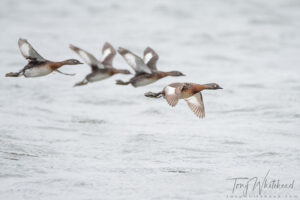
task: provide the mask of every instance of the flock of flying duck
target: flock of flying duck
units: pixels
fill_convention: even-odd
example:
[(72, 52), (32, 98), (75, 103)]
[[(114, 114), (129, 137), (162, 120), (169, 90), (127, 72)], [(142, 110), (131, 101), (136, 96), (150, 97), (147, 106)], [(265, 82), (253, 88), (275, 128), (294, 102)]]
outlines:
[[(178, 71), (173, 71), (165, 72), (157, 70), (156, 64), (159, 58), (158, 54), (148, 46), (144, 51), (144, 55), (143, 59), (126, 49), (119, 46), (118, 52), (131, 67), (135, 72), (134, 76), (128, 81), (117, 80), (116, 85), (126, 85), (130, 84), (134, 87), (138, 87), (148, 85), (168, 76), (184, 76), (184, 74)], [(184, 99), (187, 103), (189, 107), (198, 118), (205, 118), (205, 112), (201, 90), (211, 90), (222, 89), (218, 84), (214, 83), (205, 84), (185, 83), (172, 83), (163, 88), (163, 90), (157, 93), (151, 92), (144, 93), (146, 97), (157, 98), (164, 97), (170, 106), (174, 107), (180, 99)], [(102, 59), (101, 61), (97, 59), (93, 55), (82, 49), (71, 44), (69, 48), (79, 55), (85, 63), (91, 67), (91, 72), (82, 81), (75, 84), (74, 86), (82, 86), (94, 82), (106, 79), (116, 74), (131, 74), (130, 70), (113, 68), (113, 60), (117, 53), (115, 49), (107, 41), (102, 48)], [(58, 62), (51, 61), (44, 58), (38, 54), (27, 40), (19, 38), (18, 44), (22, 55), (28, 60), (28, 64), (18, 72), (11, 72), (6, 74), (6, 77), (18, 77), (23, 76), (27, 78), (32, 77), (38, 77), (47, 75), (54, 71), (67, 75), (75, 75), (61, 72), (59, 68), (65, 65), (73, 65), (84, 64), (75, 59), (70, 59)]]

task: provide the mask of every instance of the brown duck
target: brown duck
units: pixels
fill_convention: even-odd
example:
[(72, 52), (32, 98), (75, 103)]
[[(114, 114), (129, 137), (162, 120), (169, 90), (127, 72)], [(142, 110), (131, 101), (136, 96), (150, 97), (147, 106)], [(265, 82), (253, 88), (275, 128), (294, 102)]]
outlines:
[(19, 48), (22, 55), (28, 60), (28, 64), (21, 70), (18, 72), (11, 72), (6, 74), (6, 77), (18, 77), (23, 75), (25, 77), (38, 77), (47, 75), (54, 71), (56, 71), (65, 75), (75, 75), (73, 74), (67, 74), (60, 71), (57, 69), (65, 65), (72, 65), (83, 64), (78, 61), (78, 60), (74, 59), (70, 59), (63, 61), (59, 62), (55, 62), (47, 60), (38, 54), (36, 50), (31, 46), (29, 42), (25, 39), (20, 38), (18, 41)]
[(116, 74), (131, 74), (129, 70), (123, 69), (117, 69), (113, 67), (112, 63), (114, 58), (116, 54), (116, 52), (112, 45), (107, 42), (103, 45), (102, 52), (102, 61), (97, 60), (93, 55), (84, 50), (70, 44), (70, 48), (74, 51), (89, 65), (90, 65), (92, 72), (86, 76), (84, 80), (74, 85), (75, 86), (80, 86), (88, 84), (90, 82), (94, 82), (106, 79)]
[(155, 93), (151, 92), (145, 93), (145, 97), (159, 98), (162, 96), (164, 97), (170, 106), (174, 107), (178, 103), (179, 99), (184, 99), (187, 103), (189, 107), (197, 117), (202, 118), (206, 117), (205, 116), (205, 112), (202, 95), (201, 92), (203, 90), (209, 90), (224, 89), (219, 86), (219, 85), (215, 83), (203, 84), (203, 85), (192, 83), (172, 83), (165, 87), (161, 92)]
[(117, 80), (115, 84), (122, 85), (126, 85), (130, 84), (135, 87), (138, 87), (147, 85), (155, 82), (158, 80), (168, 76), (184, 76), (184, 74), (178, 71), (172, 71), (168, 72), (158, 71), (156, 65), (157, 62), (159, 58), (158, 54), (152, 49), (148, 46), (144, 51), (144, 59), (141, 58), (128, 50), (121, 47), (119, 47), (118, 51), (119, 53), (125, 60), (134, 70), (135, 72), (135, 76), (130, 79), (129, 81), (125, 82), (121, 80)]

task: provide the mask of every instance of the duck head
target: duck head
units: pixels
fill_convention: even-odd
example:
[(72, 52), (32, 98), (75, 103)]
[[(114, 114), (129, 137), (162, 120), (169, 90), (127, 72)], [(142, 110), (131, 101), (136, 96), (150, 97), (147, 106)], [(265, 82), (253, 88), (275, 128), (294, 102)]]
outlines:
[(209, 89), (213, 90), (220, 89), (224, 89), (217, 84), (215, 83), (208, 83), (210, 84), (205, 84), (205, 89)]
[(64, 63), (66, 65), (71, 65), (84, 64), (79, 61), (75, 59), (67, 59), (69, 60), (65, 60)]
[(166, 73), (170, 76), (185, 76), (182, 72), (178, 71), (171, 71)]

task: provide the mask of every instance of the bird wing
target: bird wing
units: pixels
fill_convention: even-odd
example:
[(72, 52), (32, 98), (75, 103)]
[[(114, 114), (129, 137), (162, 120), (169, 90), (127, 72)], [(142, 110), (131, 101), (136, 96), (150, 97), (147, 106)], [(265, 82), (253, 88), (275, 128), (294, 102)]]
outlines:
[(47, 60), (45, 59), (36, 52), (38, 51), (34, 50), (34, 49), (29, 42), (25, 39), (20, 38), (18, 41), (19, 48), (22, 55), (27, 59), (31, 61), (36, 61), (43, 62)]
[(70, 48), (80, 56), (84, 61), (85, 62), (91, 67), (92, 71), (98, 70), (99, 68), (103, 68), (103, 65), (91, 54), (84, 50), (73, 45), (70, 45)]
[(157, 67), (156, 65), (159, 58), (158, 54), (152, 49), (153, 48), (148, 47), (144, 50), (144, 59), (143, 57), (144, 62), (151, 70), (152, 71), (157, 71)]
[(118, 51), (119, 53), (125, 60), (136, 72), (137, 73), (152, 73), (151, 69), (148, 67), (140, 57), (134, 54), (128, 50), (121, 47), (119, 47)]
[(189, 107), (197, 117), (202, 118), (206, 117), (205, 116), (205, 110), (203, 102), (203, 100), (201, 92), (200, 92), (198, 93), (197, 93), (190, 97), (185, 99)]
[(101, 63), (106, 67), (110, 68), (112, 67), (112, 63), (114, 58), (116, 54), (116, 50), (114, 49), (112, 45), (107, 42), (106, 42), (103, 47), (102, 50), (102, 59)]
[(178, 85), (180, 86), (174, 87), (169, 85), (164, 88), (164, 94), (167, 101), (169, 105), (173, 107), (178, 103), (179, 97), (180, 94), (183, 87), (183, 85)]

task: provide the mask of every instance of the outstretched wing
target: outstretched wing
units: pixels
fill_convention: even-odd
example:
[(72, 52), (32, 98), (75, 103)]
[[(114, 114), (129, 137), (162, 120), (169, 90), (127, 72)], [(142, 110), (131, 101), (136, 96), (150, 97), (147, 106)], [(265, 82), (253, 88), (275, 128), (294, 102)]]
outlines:
[(136, 72), (137, 73), (150, 73), (151, 75), (152, 71), (150, 69), (144, 62), (140, 57), (134, 54), (128, 50), (121, 47), (119, 47), (118, 51), (119, 53), (125, 60)]
[(184, 85), (183, 84), (180, 84), (176, 85), (169, 85), (164, 88), (164, 94), (165, 98), (170, 106), (174, 107), (178, 102), (179, 98), (179, 96)]
[(36, 61), (43, 62), (47, 60), (45, 59), (36, 52), (38, 51), (34, 50), (34, 49), (29, 42), (25, 39), (20, 38), (18, 41), (19, 48), (22, 55), (27, 59), (31, 61)]
[(116, 52), (112, 45), (107, 42), (106, 42), (103, 47), (102, 50), (102, 64), (106, 67), (112, 67), (112, 63), (114, 58), (116, 54)]
[(151, 70), (152, 71), (157, 71), (157, 67), (156, 65), (159, 58), (158, 54), (152, 49), (153, 48), (148, 47), (144, 50), (144, 59), (143, 57), (144, 62)]
[(204, 107), (203, 100), (201, 92), (197, 93), (190, 97), (185, 99), (189, 107), (194, 113), (197, 117), (202, 118), (206, 117), (205, 116), (205, 111)]
[(91, 66), (92, 71), (98, 70), (99, 68), (103, 68), (101, 63), (91, 54), (86, 51), (75, 46), (71, 44), (70, 46), (70, 50), (71, 49), (77, 53), (84, 61), (85, 62), (89, 65)]

